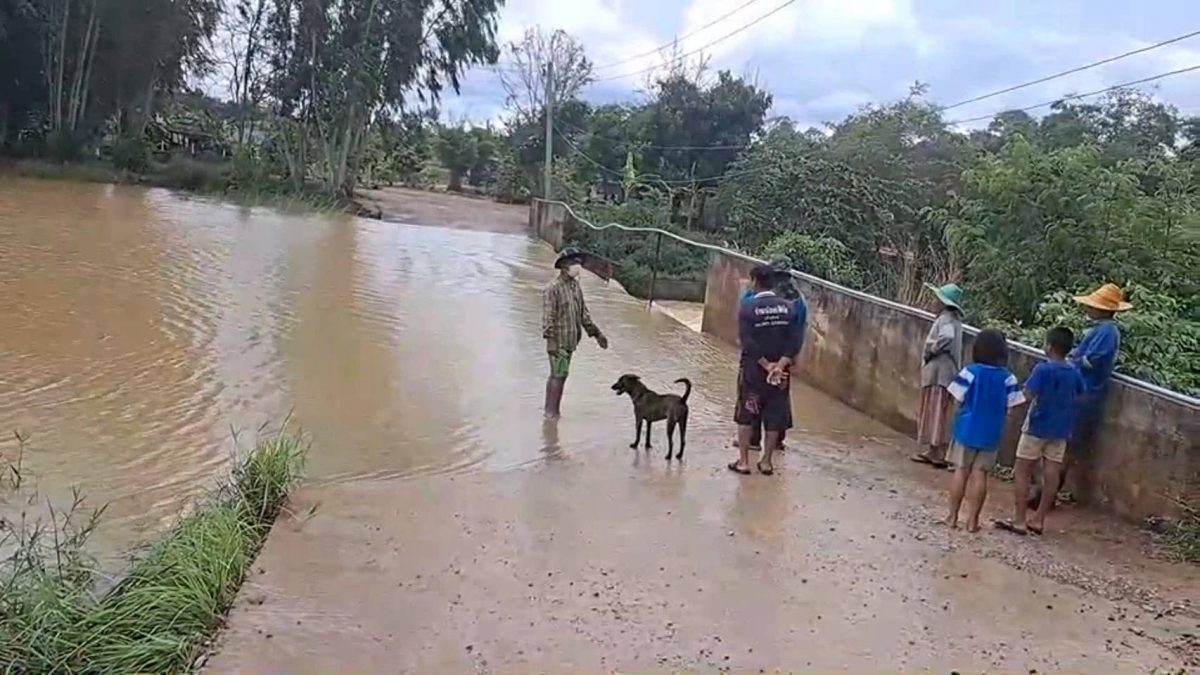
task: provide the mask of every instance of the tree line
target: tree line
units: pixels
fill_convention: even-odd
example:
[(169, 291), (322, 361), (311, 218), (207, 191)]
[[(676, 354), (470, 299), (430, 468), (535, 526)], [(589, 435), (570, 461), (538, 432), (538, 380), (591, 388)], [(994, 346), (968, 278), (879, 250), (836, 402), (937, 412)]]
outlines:
[[(378, 134), (377, 126), (435, 103), (446, 89), (456, 90), (466, 69), (497, 60), (495, 33), (500, 0), (0, 0), (0, 148), (6, 155), (46, 157), (61, 161), (105, 155), (120, 169), (144, 173), (157, 158), (169, 162), (173, 149), (237, 159), (226, 180), (270, 180), (297, 190), (314, 188), (332, 196), (351, 197)], [(225, 95), (217, 99), (195, 92), (194, 84), (207, 76), (223, 81)], [(171, 111), (182, 99), (193, 104), (182, 119)]]

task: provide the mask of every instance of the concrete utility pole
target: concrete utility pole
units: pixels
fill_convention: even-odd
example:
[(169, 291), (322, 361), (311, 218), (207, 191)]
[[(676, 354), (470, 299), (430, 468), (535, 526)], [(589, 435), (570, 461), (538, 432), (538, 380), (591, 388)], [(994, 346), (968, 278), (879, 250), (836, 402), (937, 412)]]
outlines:
[(545, 136), (544, 184), (544, 198), (548, 200), (553, 198), (552, 190), (553, 146), (553, 121), (554, 93), (553, 48), (550, 48), (550, 54), (551, 58), (547, 60), (545, 94), (545, 115), (546, 119)]

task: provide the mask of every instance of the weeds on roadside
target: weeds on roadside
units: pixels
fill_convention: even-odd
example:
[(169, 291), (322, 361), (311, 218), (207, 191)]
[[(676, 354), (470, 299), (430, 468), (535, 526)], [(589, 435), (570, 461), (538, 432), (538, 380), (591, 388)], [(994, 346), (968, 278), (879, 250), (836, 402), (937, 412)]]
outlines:
[(0, 524), (5, 533), (0, 539), (0, 672), (186, 672), (232, 603), (243, 577), (301, 472), (307, 450), (306, 442), (285, 430), (267, 436), (245, 455), (236, 459), (231, 478), (202, 505), (173, 528), (134, 562), (127, 576), (108, 592), (97, 593), (99, 577), (94, 560), (85, 553), (86, 542), (104, 510), (87, 511), (79, 493), (68, 510), (50, 510), (49, 519), (29, 520), (24, 510), (19, 519), (6, 518)]
[(1178, 498), (1174, 499), (1182, 515), (1180, 519), (1169, 526), (1165, 532), (1165, 539), (1175, 553), (1181, 560), (1200, 565), (1200, 509)]

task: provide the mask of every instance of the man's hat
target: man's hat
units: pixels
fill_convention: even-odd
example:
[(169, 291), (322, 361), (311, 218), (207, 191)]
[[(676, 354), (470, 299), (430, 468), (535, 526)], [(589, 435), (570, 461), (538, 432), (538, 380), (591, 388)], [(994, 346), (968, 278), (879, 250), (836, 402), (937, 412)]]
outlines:
[(789, 273), (794, 267), (792, 259), (785, 254), (777, 254), (771, 256), (768, 260), (768, 264), (778, 273)]
[(1132, 309), (1133, 305), (1125, 301), (1124, 293), (1120, 287), (1112, 283), (1107, 283), (1089, 294), (1073, 297), (1076, 302), (1102, 311), (1113, 312), (1120, 312)]
[(559, 253), (554, 265), (555, 269), (560, 269), (570, 264), (577, 262), (582, 263), (585, 256), (584, 252), (575, 247), (569, 246), (562, 249)]

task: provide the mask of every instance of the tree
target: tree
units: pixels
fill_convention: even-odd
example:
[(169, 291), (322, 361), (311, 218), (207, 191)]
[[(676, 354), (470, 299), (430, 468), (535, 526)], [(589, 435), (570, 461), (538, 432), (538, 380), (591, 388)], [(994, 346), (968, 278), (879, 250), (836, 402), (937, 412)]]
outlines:
[(447, 85), (457, 91), (464, 67), (496, 61), (495, 18), (500, 0), (276, 0), (268, 31), (273, 72), (270, 92), (283, 125), (281, 140), (293, 180), (302, 182), (311, 162), (315, 162), (316, 172), (326, 192), (347, 198), (353, 194), (367, 129), (382, 112), (402, 109), (415, 101), (436, 101)]
[(552, 66), (554, 77), (553, 90), (553, 103), (556, 108), (576, 98), (583, 87), (591, 83), (593, 65), (587, 57), (583, 46), (565, 31), (557, 30), (547, 36), (538, 25), (527, 29), (521, 41), (508, 44), (509, 62), (499, 73), (501, 83), (506, 93), (506, 104), (513, 116), (514, 125), (527, 125), (538, 119), (543, 119), (547, 96), (546, 86), (547, 68)]
[(0, 150), (13, 141), (31, 124), (37, 126), (36, 119), (45, 119), (48, 110), (41, 54), (40, 24), (36, 5), (26, 0), (0, 0)]
[(476, 136), (462, 124), (452, 126), (443, 126), (439, 128), (435, 146), (438, 158), (443, 167), (449, 171), (449, 190), (458, 192), (462, 191), (462, 182), (464, 175), (477, 163), (479, 156), (479, 150)]
[(268, 72), (266, 68), (267, 28), (272, 21), (271, 12), (273, 8), (270, 0), (234, 0), (222, 17), (222, 32), (224, 36), (223, 62), (229, 75), (228, 86), (229, 97), (237, 112), (236, 128), (238, 145), (244, 145), (254, 133), (255, 124), (259, 117), (259, 108), (266, 93)]

